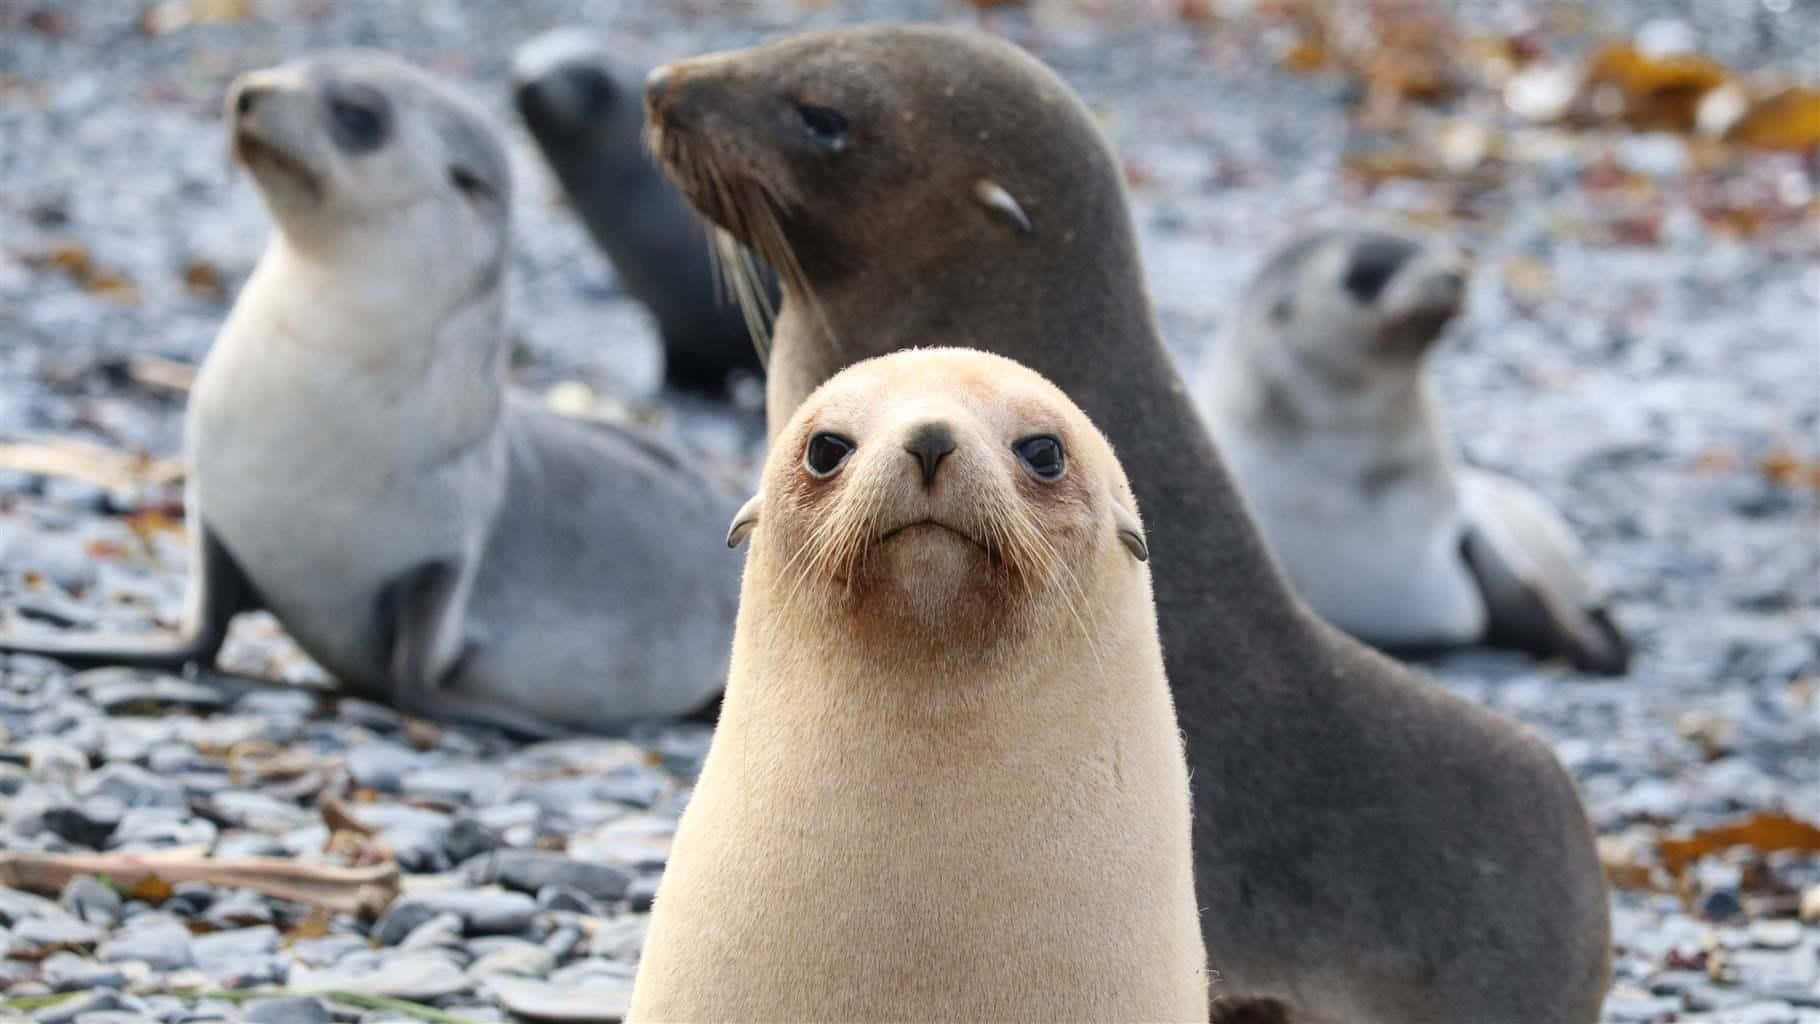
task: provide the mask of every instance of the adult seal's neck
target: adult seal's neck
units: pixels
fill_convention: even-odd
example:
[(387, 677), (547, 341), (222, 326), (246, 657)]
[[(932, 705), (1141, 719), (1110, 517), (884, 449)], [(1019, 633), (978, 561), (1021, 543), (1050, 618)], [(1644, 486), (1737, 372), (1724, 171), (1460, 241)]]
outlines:
[(980, 254), (911, 263), (882, 259), (868, 272), (817, 284), (813, 299), (788, 289), (774, 334), (767, 409), (774, 432), (817, 384), (853, 362), (890, 351), (939, 343), (993, 351), (1035, 368), (1064, 390), (1100, 426), (1127, 467), (1151, 537), (1164, 652), (1207, 651), (1215, 662), (1244, 650), (1254, 659), (1279, 648), (1254, 648), (1251, 636), (1317, 629), (1267, 551), (1156, 330), (1122, 193), (1113, 189), (1106, 209), (1075, 209), (1069, 221), (1056, 214), (1049, 228), (1037, 208), (1029, 212), (1037, 228), (1031, 236), (1002, 240), (1008, 256), (1000, 261)]

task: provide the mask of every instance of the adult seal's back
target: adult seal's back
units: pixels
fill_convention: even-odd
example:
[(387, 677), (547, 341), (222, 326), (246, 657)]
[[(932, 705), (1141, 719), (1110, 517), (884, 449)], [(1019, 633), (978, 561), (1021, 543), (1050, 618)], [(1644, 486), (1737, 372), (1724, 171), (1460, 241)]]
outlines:
[(934, 340), (995, 351), (1030, 366), (1063, 388), (1103, 430), (1126, 467), (1149, 530), (1162, 641), (1194, 783), (1196, 875), (1206, 946), (1223, 1012), (1283, 1010), (1322, 1022), (1523, 1024), (1596, 1021), (1608, 975), (1608, 906), (1590, 829), (1570, 780), (1540, 740), (1509, 721), (1453, 696), (1327, 625), (1295, 599), (1272, 562), (1154, 330), (1117, 161), (1084, 106), (1054, 74), (1014, 47), (979, 34), (922, 26), (879, 25), (808, 35), (659, 68), (646, 87), (654, 147), (696, 206), (778, 267), (785, 289), (767, 383), (773, 437), (806, 393), (849, 362)]
[(1587, 558), (1565, 522), (1538, 494), (1508, 476), (1461, 464), (1424, 375), (1427, 357), (1465, 300), (1465, 258), (1444, 242), (1389, 229), (1317, 230), (1297, 237), (1273, 254), (1246, 289), (1232, 324), (1207, 362), (1197, 396), (1270, 545), (1302, 596), (1331, 623), (1391, 651), (1434, 649), (1484, 642), (1567, 659), (1582, 669), (1620, 675), (1628, 668), (1629, 649), (1587, 567)]
[(344, 51), (242, 76), (227, 101), (235, 157), (250, 170), (278, 227), (202, 366), (187, 412), (185, 440), (194, 559), (185, 621), (178, 636), (5, 644), (77, 662), (168, 666), (213, 661), (234, 613), (268, 608), (308, 653), (354, 690), (426, 716), (482, 722), (526, 733), (605, 728), (642, 717), (680, 715), (710, 704), (723, 680), (739, 571), (710, 540), (735, 504), (670, 453), (617, 430), (569, 421), (507, 393), (504, 319), (511, 191), (505, 150), (477, 107), (422, 71), (383, 54)]
[(1191, 872), (1188, 781), (1155, 631), (1142, 528), (1112, 449), (1059, 390), (1011, 361), (979, 352), (937, 349), (889, 355), (848, 369), (819, 389), (775, 439), (759, 496), (735, 520), (729, 539), (751, 538), (725, 707), (659, 889), (630, 1012), (632, 1021), (1205, 1021), (1208, 999)]

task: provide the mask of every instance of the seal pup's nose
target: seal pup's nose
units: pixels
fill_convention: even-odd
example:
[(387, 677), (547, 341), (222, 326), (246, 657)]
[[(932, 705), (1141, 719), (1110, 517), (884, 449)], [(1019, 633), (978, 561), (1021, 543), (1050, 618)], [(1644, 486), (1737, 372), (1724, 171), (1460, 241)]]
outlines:
[(905, 450), (918, 459), (921, 465), (923, 481), (926, 487), (932, 484), (941, 461), (957, 447), (951, 428), (943, 421), (929, 421), (914, 427), (904, 446)]
[(261, 102), (274, 90), (268, 85), (248, 82), (241, 85), (235, 90), (230, 106), (236, 118), (243, 119), (252, 115)]

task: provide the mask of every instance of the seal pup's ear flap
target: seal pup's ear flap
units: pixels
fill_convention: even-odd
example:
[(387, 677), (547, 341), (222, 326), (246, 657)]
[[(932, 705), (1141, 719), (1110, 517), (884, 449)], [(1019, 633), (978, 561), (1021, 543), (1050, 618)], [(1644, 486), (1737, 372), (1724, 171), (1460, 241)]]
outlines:
[(746, 501), (736, 513), (730, 525), (726, 538), (727, 548), (735, 548), (745, 541), (757, 524), (763, 501), (763, 492), (759, 491)]
[(1141, 562), (1147, 561), (1148, 556), (1147, 542), (1142, 528), (1134, 514), (1122, 504), (1115, 500), (1111, 503), (1118, 535), (1121, 542), (1134, 558)]
[(1033, 229), (1031, 222), (1013, 196), (999, 184), (989, 179), (980, 179), (974, 186), (974, 197), (990, 212), (1025, 234), (1032, 233)]

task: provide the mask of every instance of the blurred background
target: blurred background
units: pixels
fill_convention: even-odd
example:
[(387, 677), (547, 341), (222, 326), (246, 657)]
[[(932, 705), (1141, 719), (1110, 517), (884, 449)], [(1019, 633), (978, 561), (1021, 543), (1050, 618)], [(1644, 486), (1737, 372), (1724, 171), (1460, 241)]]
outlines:
[[(232, 75), (329, 46), (383, 46), (466, 85), (509, 132), (518, 184), (513, 318), (518, 381), (570, 407), (635, 422), (702, 451), (723, 473), (744, 480), (763, 451), (756, 411), (660, 394), (661, 354), (653, 327), (576, 223), (509, 104), (508, 73), (514, 48), (550, 27), (583, 25), (634, 65), (738, 46), (804, 27), (889, 17), (974, 23), (1017, 41), (1057, 68), (1095, 108), (1123, 159), (1160, 326), (1186, 371), (1196, 367), (1264, 253), (1308, 227), (1385, 216), (1450, 235), (1476, 253), (1466, 311), (1434, 358), (1440, 398), (1467, 458), (1529, 482), (1563, 510), (1614, 591), (1616, 613), (1640, 645), (1629, 677), (1602, 681), (1514, 656), (1468, 651), (1429, 666), (1445, 685), (1538, 727), (1580, 782), (1616, 884), (1619, 980), (1608, 1020), (1820, 1021), (1820, 62), (1820, 4), (1809, 0), (1461, 0), (1071, 0), (829, 3), (812, 0), (474, 3), (371, 0), (0, 0), (0, 607), (49, 623), (96, 625), (175, 621), (184, 572), (178, 454), (184, 389), (269, 233), (253, 186), (230, 167), (219, 108)], [(19, 669), (0, 687), (0, 762), (18, 762), (30, 730), (65, 721), (104, 763), (115, 712)], [(706, 735), (682, 729), (625, 749), (655, 789), (619, 808), (663, 819)], [(268, 621), (241, 624), (229, 657), (253, 676), (322, 681)], [(523, 753), (496, 740), (442, 740), (415, 749), (437, 770), (523, 769)], [(470, 777), (437, 799), (473, 811), (513, 798)], [(0, 848), (39, 846), (13, 806)], [(613, 952), (585, 948), (554, 957), (544, 973)], [(472, 989), (427, 1000), (492, 1005)], [(542, 818), (532, 841), (562, 827)]]

